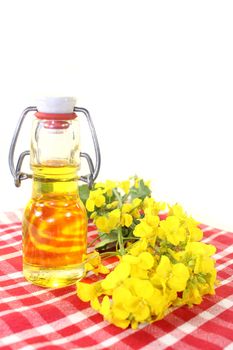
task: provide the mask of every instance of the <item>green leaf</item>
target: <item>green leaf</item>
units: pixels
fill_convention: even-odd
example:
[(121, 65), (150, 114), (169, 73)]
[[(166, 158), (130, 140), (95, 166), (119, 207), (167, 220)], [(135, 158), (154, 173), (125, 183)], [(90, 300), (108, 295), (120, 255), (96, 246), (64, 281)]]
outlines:
[(117, 241), (117, 232), (115, 231), (113, 231), (108, 234), (104, 234), (106, 235), (101, 234), (101, 241), (99, 242), (95, 245), (95, 249), (102, 249), (106, 247), (108, 245), (112, 243), (118, 242)]
[(106, 249), (108, 244), (115, 243), (116, 241), (116, 239), (112, 240), (108, 239), (103, 239), (105, 240), (102, 240), (95, 245), (95, 249), (99, 250)]
[(80, 186), (79, 187), (79, 194), (81, 199), (84, 204), (85, 204), (89, 196), (90, 190), (88, 187), (89, 186), (85, 184)]
[(131, 200), (138, 198), (142, 199), (142, 200), (148, 196), (149, 198), (151, 195), (151, 191), (149, 187), (145, 185), (145, 184), (142, 178), (139, 182), (139, 184), (138, 188), (134, 187), (131, 188), (130, 193)]

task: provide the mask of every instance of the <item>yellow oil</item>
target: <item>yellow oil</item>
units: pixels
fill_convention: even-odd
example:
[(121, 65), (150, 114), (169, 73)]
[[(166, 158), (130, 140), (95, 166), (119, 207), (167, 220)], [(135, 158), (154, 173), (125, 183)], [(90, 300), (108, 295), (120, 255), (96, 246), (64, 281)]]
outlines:
[(86, 252), (87, 240), (87, 218), (85, 208), (78, 195), (77, 168), (56, 163), (42, 166), (33, 166), (33, 192), (32, 197), (25, 210), (23, 220), (23, 270), (25, 278), (34, 284), (46, 287), (60, 287), (75, 283), (79, 279), (83, 277), (84, 271), (83, 257)]

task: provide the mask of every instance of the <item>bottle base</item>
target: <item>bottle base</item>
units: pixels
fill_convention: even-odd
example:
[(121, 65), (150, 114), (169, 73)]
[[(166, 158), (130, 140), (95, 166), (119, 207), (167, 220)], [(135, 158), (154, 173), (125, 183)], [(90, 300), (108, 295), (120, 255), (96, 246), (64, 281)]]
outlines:
[(63, 287), (74, 284), (79, 280), (84, 277), (85, 271), (84, 264), (80, 264), (77, 266), (72, 266), (60, 268), (43, 268), (36, 266), (23, 263), (23, 273), (26, 280), (36, 285), (43, 287), (56, 288)]

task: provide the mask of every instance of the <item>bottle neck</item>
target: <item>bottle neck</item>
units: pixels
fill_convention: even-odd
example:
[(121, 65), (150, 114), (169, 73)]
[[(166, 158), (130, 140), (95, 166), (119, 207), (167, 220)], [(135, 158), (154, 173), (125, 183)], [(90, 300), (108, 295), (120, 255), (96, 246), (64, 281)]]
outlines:
[(61, 166), (51, 165), (46, 164), (45, 166), (41, 165), (32, 166), (33, 174), (33, 191), (32, 195), (34, 199), (42, 196), (46, 196), (53, 197), (67, 196), (71, 199), (75, 199), (79, 198), (78, 183), (77, 167), (73, 166), (65, 165)]

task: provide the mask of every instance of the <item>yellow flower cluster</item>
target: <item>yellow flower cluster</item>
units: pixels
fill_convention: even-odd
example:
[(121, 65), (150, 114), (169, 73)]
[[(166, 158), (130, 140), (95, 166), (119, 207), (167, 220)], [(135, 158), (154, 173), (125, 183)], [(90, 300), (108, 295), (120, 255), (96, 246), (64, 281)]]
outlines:
[[(107, 212), (103, 215), (97, 215), (96, 211), (91, 217), (93, 218), (99, 232), (108, 233), (109, 233), (113, 230), (118, 228), (119, 226), (123, 226), (127, 227), (131, 226), (132, 222), (133, 222), (133, 218), (137, 218), (140, 217), (138, 206), (139, 208), (141, 201), (140, 199), (136, 199), (131, 203), (123, 204), (121, 208), (121, 210), (118, 208), (111, 210)], [(114, 206), (106, 205), (107, 209), (110, 209), (115, 206), (116, 205), (116, 201), (115, 201)]]
[(99, 252), (95, 251), (92, 252), (83, 256), (83, 260), (85, 263), (85, 272), (93, 271), (96, 275), (101, 274), (108, 274), (110, 271), (106, 266), (102, 264), (101, 258)]
[(216, 283), (216, 275), (215, 262), (212, 256), (216, 251), (216, 249), (213, 245), (209, 245), (202, 242), (189, 242), (186, 246), (184, 251), (175, 254), (177, 259), (184, 262), (189, 268), (192, 272), (186, 289), (183, 294), (182, 298), (177, 298), (175, 305), (181, 306), (185, 304), (189, 305), (196, 304), (200, 304), (202, 301), (202, 296), (206, 294), (214, 295), (215, 293), (214, 287)]
[(103, 215), (95, 217), (95, 223), (97, 227), (98, 231), (106, 233), (108, 233), (114, 229), (116, 229), (120, 224), (121, 214), (119, 209), (115, 209), (104, 215)]
[(86, 207), (88, 211), (93, 212), (95, 208), (95, 207), (99, 208), (103, 206), (105, 203), (104, 191), (100, 189), (96, 189), (96, 190), (90, 192), (90, 194), (89, 198), (88, 198), (86, 203)]
[[(121, 196), (116, 191), (116, 183), (110, 182), (106, 185), (100, 184), (91, 192), (87, 203), (99, 231), (105, 234), (114, 233), (117, 229), (117, 245), (119, 249), (116, 253), (120, 260), (116, 267), (109, 274), (106, 267), (101, 264), (100, 257), (90, 259), (88, 270), (92, 270), (96, 273), (107, 273), (106, 277), (101, 281), (90, 284), (82, 282), (77, 282), (77, 294), (81, 300), (90, 302), (92, 307), (103, 315), (104, 319), (121, 328), (131, 327), (136, 330), (139, 323), (150, 322), (163, 318), (169, 311), (171, 306), (175, 306), (199, 304), (204, 294), (214, 294), (214, 288), (216, 281), (216, 275), (215, 262), (212, 256), (215, 252), (215, 247), (201, 242), (203, 235), (196, 221), (185, 213), (182, 207), (178, 204), (171, 206), (158, 202), (147, 196), (130, 200), (129, 194), (134, 193), (126, 182), (118, 183), (117, 186), (122, 188), (123, 192)], [(160, 212), (168, 208), (167, 216), (161, 220)], [(127, 230), (128, 237), (123, 236), (123, 230)], [(133, 190), (137, 188), (138, 184), (135, 180)], [(108, 196), (113, 199), (108, 202)], [(141, 183), (143, 191), (145, 190)]]
[[(105, 233), (109, 233), (112, 231), (124, 226), (128, 228), (132, 225), (134, 217), (136, 219), (140, 217), (140, 211), (141, 199), (135, 198), (131, 203), (127, 202), (123, 203), (121, 199), (119, 200), (114, 200), (110, 202), (109, 201), (113, 196), (115, 191), (116, 199), (120, 197), (120, 192), (121, 190), (126, 197), (129, 193), (130, 187), (130, 180), (119, 182), (109, 181), (109, 180), (104, 183), (99, 183), (95, 184), (95, 188), (90, 192), (89, 197), (86, 202), (86, 206), (87, 210), (91, 213), (91, 217), (96, 225), (99, 232)], [(136, 177), (134, 185), (138, 186), (139, 179)]]
[[(139, 323), (150, 322), (163, 318), (171, 305), (196, 304), (200, 303), (203, 295), (208, 293), (213, 294), (214, 290), (213, 288), (216, 276), (214, 265), (214, 261), (209, 257), (215, 251), (213, 246), (198, 242), (189, 243), (186, 248), (179, 257), (181, 262), (172, 263), (168, 256), (163, 255), (159, 258), (154, 254), (151, 253), (147, 243), (142, 240), (137, 242), (137, 253), (133, 246), (131, 252), (135, 254), (128, 253), (122, 257), (119, 263), (113, 271), (108, 274), (104, 280), (91, 284), (79, 282), (77, 286), (77, 292), (79, 297), (84, 301), (90, 301), (93, 308), (103, 315), (105, 319), (119, 327), (124, 328), (130, 326), (135, 329)], [(185, 265), (184, 261), (188, 257), (194, 263)]]

